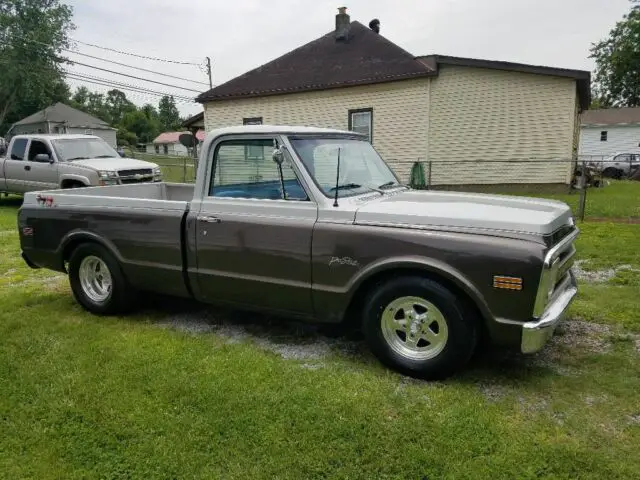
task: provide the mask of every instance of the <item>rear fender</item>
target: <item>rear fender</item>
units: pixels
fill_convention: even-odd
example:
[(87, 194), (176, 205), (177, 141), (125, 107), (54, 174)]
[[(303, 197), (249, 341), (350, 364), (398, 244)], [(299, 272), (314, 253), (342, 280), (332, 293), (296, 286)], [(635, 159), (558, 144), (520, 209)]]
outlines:
[(117, 260), (121, 265), (123, 262), (123, 258), (116, 246), (110, 241), (93, 232), (78, 230), (73, 230), (65, 235), (62, 240), (56, 254), (60, 261), (63, 268), (71, 253), (75, 247), (83, 243), (98, 243), (107, 249)]

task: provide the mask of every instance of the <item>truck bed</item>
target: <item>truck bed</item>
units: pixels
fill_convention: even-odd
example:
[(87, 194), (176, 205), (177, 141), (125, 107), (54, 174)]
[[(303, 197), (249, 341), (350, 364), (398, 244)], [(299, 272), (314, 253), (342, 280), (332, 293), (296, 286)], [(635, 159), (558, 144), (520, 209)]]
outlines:
[(25, 194), (24, 205), (36, 205), (50, 197), (52, 206), (104, 207), (108, 208), (121, 207), (159, 209), (184, 212), (188, 204), (193, 198), (195, 185), (191, 184), (184, 184), (159, 182), (157, 183), (142, 183), (138, 184), (94, 187), (62, 190), (56, 190), (32, 192)]

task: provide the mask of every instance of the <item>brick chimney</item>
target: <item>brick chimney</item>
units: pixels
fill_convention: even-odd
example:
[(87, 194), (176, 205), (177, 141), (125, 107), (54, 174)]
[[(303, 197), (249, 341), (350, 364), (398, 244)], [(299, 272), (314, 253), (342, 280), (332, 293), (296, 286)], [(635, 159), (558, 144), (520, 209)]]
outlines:
[(336, 22), (335, 37), (337, 42), (344, 42), (348, 41), (349, 34), (350, 28), (350, 16), (346, 12), (347, 7), (341, 7), (337, 9), (339, 12), (336, 16)]

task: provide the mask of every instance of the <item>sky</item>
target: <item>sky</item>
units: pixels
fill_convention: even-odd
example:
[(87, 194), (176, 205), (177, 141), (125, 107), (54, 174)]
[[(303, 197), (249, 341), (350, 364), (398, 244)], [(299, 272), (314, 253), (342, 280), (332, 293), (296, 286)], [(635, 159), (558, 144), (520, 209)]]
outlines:
[[(269, 61), (334, 29), (337, 7), (346, 6), (351, 18), (367, 25), (372, 18), (380, 19), (382, 35), (415, 55), (439, 54), (516, 62), (593, 71), (594, 65), (588, 53), (592, 43), (604, 38), (629, 9), (629, 0), (436, 0), (353, 0), (341, 4), (325, 0), (237, 0), (233, 2), (218, 0), (66, 0), (74, 9), (75, 30), (71, 34), (72, 39), (135, 54), (197, 64), (201, 66), (151, 61), (79, 44), (75, 47), (79, 52), (179, 77), (201, 83), (172, 79), (115, 65), (69, 53), (70, 59), (135, 76), (149, 78), (172, 86), (163, 86), (76, 65), (68, 68), (74, 72), (144, 87), (156, 91), (182, 95), (191, 98), (208, 89), (204, 65), (205, 57), (211, 57), (214, 86), (220, 84)], [(202, 112), (201, 104), (181, 100), (178, 106), (183, 116)], [(125, 92), (135, 104), (157, 103), (159, 96)], [(71, 80), (72, 88), (82, 84), (95, 91), (106, 92), (108, 87)], [(189, 88), (196, 91), (178, 89), (173, 86)]]

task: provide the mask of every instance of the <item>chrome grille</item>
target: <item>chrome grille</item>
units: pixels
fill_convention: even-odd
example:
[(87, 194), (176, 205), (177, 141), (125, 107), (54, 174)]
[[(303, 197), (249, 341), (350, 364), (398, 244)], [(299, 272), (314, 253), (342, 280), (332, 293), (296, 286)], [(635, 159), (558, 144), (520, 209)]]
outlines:
[(130, 170), (122, 170), (118, 172), (120, 183), (123, 184), (141, 183), (153, 181), (153, 173), (152, 169), (132, 169)]
[(134, 169), (130, 170), (120, 170), (118, 173), (120, 177), (128, 177), (138, 175), (152, 175), (152, 169)]
[(561, 282), (568, 273), (574, 262), (576, 251), (574, 242), (580, 231), (573, 225), (571, 231), (561, 239), (562, 240), (549, 249), (544, 259), (541, 276), (534, 308), (534, 318), (539, 318)]

